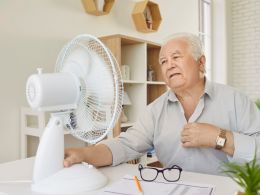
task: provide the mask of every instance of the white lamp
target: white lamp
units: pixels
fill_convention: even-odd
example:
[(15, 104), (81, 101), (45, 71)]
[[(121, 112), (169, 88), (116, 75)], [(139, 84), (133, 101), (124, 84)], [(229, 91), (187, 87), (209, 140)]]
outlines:
[(128, 121), (128, 119), (126, 115), (125, 114), (124, 110), (124, 106), (131, 105), (132, 104), (130, 99), (127, 93), (124, 91), (123, 101), (123, 105), (121, 117), (121, 122), (124, 123)]

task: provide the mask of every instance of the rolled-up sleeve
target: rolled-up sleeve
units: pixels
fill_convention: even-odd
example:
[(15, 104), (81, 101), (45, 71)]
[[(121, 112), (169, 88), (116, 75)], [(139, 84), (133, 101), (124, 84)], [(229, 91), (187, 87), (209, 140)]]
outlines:
[(238, 130), (233, 132), (234, 140), (234, 147), (235, 149), (233, 157), (229, 157), (229, 160), (239, 162), (251, 161), (254, 157), (256, 155), (258, 159), (260, 156), (260, 111), (252, 101), (247, 97), (242, 94), (238, 93), (235, 96), (235, 105), (237, 125)]
[(113, 160), (112, 162), (112, 166), (115, 166), (121, 163), (126, 161), (127, 157), (126, 158), (126, 153), (124, 149), (124, 147), (120, 142), (117, 137), (116, 139), (115, 137), (115, 139), (106, 140), (102, 141), (102, 144), (104, 144), (109, 148), (112, 153)]
[(229, 160), (234, 161), (241, 163), (247, 161), (245, 162), (251, 161), (254, 157), (256, 149), (256, 139), (258, 138), (250, 136), (238, 133), (233, 133), (234, 139), (234, 144), (235, 150), (233, 156), (234, 157), (229, 157)]
[(151, 107), (148, 106), (145, 111), (144, 113), (134, 125), (134, 126), (129, 128), (126, 132), (122, 132), (119, 136), (115, 138), (102, 141), (101, 143), (106, 145), (111, 151), (112, 152), (113, 160), (112, 166), (118, 165), (118, 164), (141, 157), (143, 154), (153, 147), (154, 122), (153, 115), (151, 108)]

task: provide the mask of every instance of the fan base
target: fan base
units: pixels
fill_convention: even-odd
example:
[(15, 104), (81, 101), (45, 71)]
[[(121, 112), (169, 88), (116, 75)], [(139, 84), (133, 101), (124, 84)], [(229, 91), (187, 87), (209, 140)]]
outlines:
[(58, 172), (51, 176), (37, 183), (32, 184), (31, 189), (36, 192), (50, 194), (73, 194), (88, 191), (94, 190), (103, 187), (107, 182), (107, 178), (99, 171), (94, 167), (92, 165), (76, 164), (71, 167), (67, 168), (64, 168)]

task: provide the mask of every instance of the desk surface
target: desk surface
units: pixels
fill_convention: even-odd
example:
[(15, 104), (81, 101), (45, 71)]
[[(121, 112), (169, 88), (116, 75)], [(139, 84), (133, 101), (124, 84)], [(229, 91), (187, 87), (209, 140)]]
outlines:
[[(27, 182), (23, 183), (18, 183), (14, 181), (20, 180), (31, 180), (32, 176), (32, 170), (34, 158), (25, 159), (11, 162), (8, 163), (0, 164), (0, 195), (4, 194), (13, 195), (36, 195), (39, 193), (31, 192), (30, 187), (30, 183)], [(237, 191), (238, 187), (230, 178), (221, 176), (210, 175), (188, 172), (183, 171), (180, 181), (187, 182), (199, 183), (204, 184), (210, 184), (216, 186), (215, 190), (213, 194), (216, 195), (233, 195)], [(108, 167), (100, 168), (101, 172), (102, 172), (108, 177), (109, 181), (107, 186), (120, 179), (126, 174), (131, 175), (139, 175), (136, 165), (124, 164), (114, 167)], [(95, 191), (81, 193), (77, 195), (96, 195), (103, 191), (100, 189)], [(6, 181), (13, 181), (12, 183), (2, 183)]]

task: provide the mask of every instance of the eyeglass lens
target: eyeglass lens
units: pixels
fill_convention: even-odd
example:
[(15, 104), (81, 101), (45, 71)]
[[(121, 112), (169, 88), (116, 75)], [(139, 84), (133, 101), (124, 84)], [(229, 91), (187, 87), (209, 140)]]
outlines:
[(166, 180), (171, 181), (175, 181), (179, 179), (180, 173), (179, 169), (172, 168), (174, 169), (166, 169), (163, 171), (163, 175)]
[(158, 173), (156, 169), (148, 168), (143, 168), (141, 171), (141, 175), (144, 180), (151, 181), (155, 179), (156, 179)]

